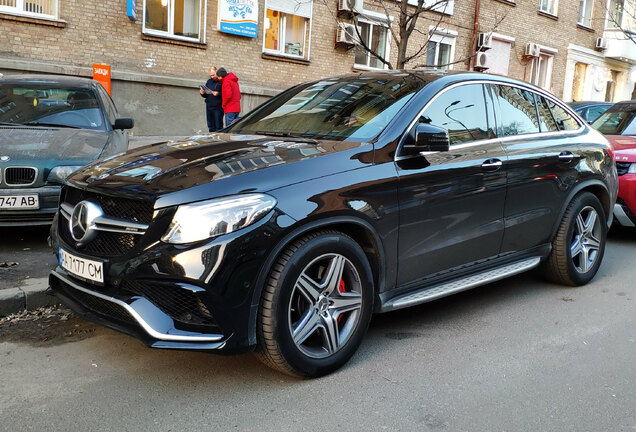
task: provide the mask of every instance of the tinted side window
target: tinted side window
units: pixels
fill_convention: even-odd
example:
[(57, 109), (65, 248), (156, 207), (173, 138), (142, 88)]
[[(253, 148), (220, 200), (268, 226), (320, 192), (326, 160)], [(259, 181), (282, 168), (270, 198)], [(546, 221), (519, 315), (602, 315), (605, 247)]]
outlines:
[(438, 96), (424, 112), (421, 121), (448, 130), (451, 145), (489, 138), (488, 127), (483, 87), (480, 83), (460, 86), (449, 90)]
[(550, 100), (546, 99), (548, 105), (551, 111), (556, 122), (557, 127), (561, 130), (575, 130), (579, 128), (579, 124), (567, 111)]
[(541, 132), (549, 132), (558, 131), (559, 129), (552, 115), (551, 111), (545, 98), (536, 94), (534, 95), (537, 103), (537, 107), (539, 114)]
[(533, 95), (528, 92), (518, 88), (499, 85), (493, 85), (493, 92), (499, 104), (499, 113), (498, 120), (501, 136), (510, 136), (537, 133), (540, 131)]

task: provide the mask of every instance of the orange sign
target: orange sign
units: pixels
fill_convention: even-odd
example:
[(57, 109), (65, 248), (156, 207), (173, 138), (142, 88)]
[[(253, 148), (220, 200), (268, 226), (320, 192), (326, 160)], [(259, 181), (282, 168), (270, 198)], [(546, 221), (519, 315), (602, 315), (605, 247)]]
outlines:
[(99, 82), (111, 96), (111, 66), (106, 65), (93, 64), (93, 79)]

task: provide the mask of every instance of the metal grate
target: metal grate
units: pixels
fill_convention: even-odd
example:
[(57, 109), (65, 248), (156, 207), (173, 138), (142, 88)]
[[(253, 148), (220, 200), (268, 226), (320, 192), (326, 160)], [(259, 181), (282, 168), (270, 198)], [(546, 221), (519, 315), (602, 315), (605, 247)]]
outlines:
[(617, 172), (619, 176), (625, 175), (628, 171), (631, 164), (630, 162), (616, 162)]
[(192, 292), (175, 285), (171, 286), (134, 281), (124, 281), (121, 288), (132, 294), (142, 296), (151, 302), (174, 320), (185, 324), (210, 326), (218, 330), (216, 322), (207, 308), (201, 301), (196, 294)]
[(36, 168), (30, 167), (7, 167), (4, 172), (4, 180), (7, 185), (17, 186), (21, 186), (30, 185), (34, 183), (36, 178), (37, 172)]
[(107, 257), (124, 255), (132, 249), (141, 236), (136, 236), (132, 234), (126, 234), (100, 231), (93, 240), (82, 246), (78, 247), (70, 232), (68, 221), (64, 218), (60, 218), (59, 232), (64, 242), (70, 245), (74, 245), (77, 250), (99, 257)]

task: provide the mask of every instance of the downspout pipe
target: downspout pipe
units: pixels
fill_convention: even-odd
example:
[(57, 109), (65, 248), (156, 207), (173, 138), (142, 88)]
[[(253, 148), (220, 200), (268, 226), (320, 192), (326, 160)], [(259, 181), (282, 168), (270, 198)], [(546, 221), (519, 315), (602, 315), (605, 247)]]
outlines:
[(471, 43), (472, 50), (471, 56), (469, 62), (469, 70), (474, 70), (475, 60), (475, 55), (477, 51), (478, 47), (477, 47), (479, 28), (480, 3), (480, 0), (475, 0), (475, 9), (474, 22), (472, 44)]

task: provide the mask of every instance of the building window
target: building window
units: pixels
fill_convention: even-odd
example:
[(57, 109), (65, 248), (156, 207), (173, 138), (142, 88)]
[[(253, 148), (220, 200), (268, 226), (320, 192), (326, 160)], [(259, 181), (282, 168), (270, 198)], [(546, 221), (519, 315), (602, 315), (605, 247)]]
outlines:
[(531, 83), (546, 90), (550, 89), (554, 55), (542, 52), (539, 57), (532, 60), (531, 67)]
[[(386, 60), (388, 60), (389, 54), (389, 29), (384, 25), (370, 22), (358, 21), (358, 25), (361, 38), (365, 45), (371, 50)], [(361, 47), (356, 47), (355, 52), (354, 67), (371, 68), (383, 69), (387, 67), (381, 60), (368, 51)]]
[(266, 2), (264, 28), (264, 35), (263, 52), (272, 54), (296, 57), (307, 59), (309, 58), (308, 42), (310, 33), (310, 24), (313, 2), (298, 2), (295, 0), (270, 0)]
[(509, 71), (510, 56), (514, 39), (509, 37), (492, 33), (492, 48), (487, 51), (487, 55), (490, 57), (491, 63), (489, 67), (485, 72), (488, 73), (507, 76)]
[(58, 0), (0, 0), (0, 13), (7, 13), (28, 16), (58, 19)]
[(606, 28), (619, 28), (625, 31), (636, 32), (636, 1), (632, 0), (610, 0)]
[(578, 23), (583, 26), (587, 27), (591, 27), (591, 23), (593, 11), (593, 7), (594, 1), (592, 0), (580, 0), (579, 10), (579, 14)]
[(455, 41), (457, 34), (456, 32), (439, 29), (430, 29), (431, 34), (429, 38), (427, 49), (427, 66), (436, 68), (442, 70), (448, 70), (453, 68), (452, 64), (454, 56)]
[(144, 0), (144, 33), (153, 35), (170, 37), (178, 39), (201, 41), (201, 30), (202, 9), (200, 0)]
[(551, 15), (557, 16), (558, 0), (540, 0), (539, 5), (539, 11), (547, 13)]

